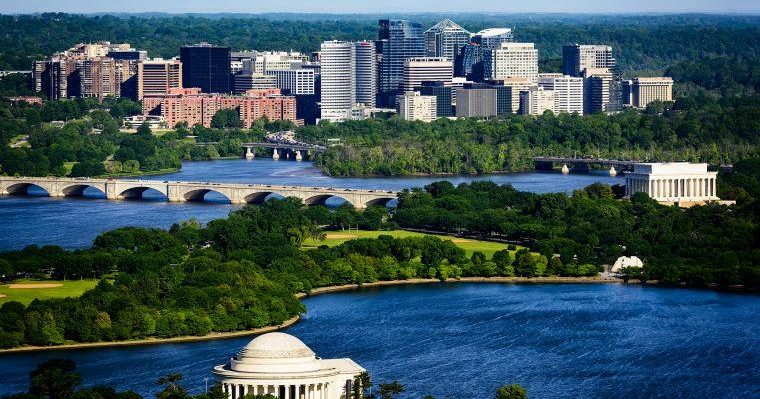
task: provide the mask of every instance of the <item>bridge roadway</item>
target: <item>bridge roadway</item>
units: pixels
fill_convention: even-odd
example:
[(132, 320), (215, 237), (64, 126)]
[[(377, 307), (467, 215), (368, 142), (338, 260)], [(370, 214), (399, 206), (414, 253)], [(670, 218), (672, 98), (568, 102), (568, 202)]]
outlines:
[(263, 203), (270, 194), (300, 198), (306, 205), (317, 205), (324, 204), (326, 200), (332, 197), (340, 197), (360, 209), (373, 205), (384, 205), (396, 198), (398, 193), (393, 191), (340, 188), (247, 184), (231, 183), (192, 182), (118, 179), (61, 178), (47, 177), (16, 177), (0, 176), (0, 194), (26, 194), (30, 186), (37, 186), (43, 189), (52, 197), (61, 197), (82, 196), (85, 189), (91, 187), (103, 192), (107, 199), (139, 199), (146, 190), (153, 189), (166, 196), (169, 202), (202, 201), (207, 193), (214, 192), (224, 195), (232, 204)]
[(559, 157), (542, 157), (538, 156), (533, 158), (533, 161), (537, 163), (548, 163), (571, 164), (595, 164), (616, 167), (614, 166), (630, 168), (637, 164), (642, 162), (640, 161), (618, 160), (611, 159), (589, 158)]

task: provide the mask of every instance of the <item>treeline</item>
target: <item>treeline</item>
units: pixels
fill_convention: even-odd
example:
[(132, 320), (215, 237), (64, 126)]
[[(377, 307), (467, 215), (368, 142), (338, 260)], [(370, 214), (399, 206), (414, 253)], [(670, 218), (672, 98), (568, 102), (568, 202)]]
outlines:
[(582, 155), (620, 159), (700, 161), (720, 165), (746, 158), (758, 153), (760, 141), (760, 96), (715, 98), (702, 96), (681, 97), (673, 103), (653, 103), (644, 111), (627, 110), (613, 115), (599, 114), (579, 116), (569, 114), (533, 116), (510, 115), (488, 120), (469, 119), (456, 120), (440, 119), (431, 123), (404, 121), (396, 117), (310, 126), (299, 128), (298, 136), (308, 140), (342, 139), (344, 145), (332, 147), (316, 158), (316, 164), (329, 175), (340, 176), (387, 175), (512, 172), (533, 169), (533, 156), (561, 155), (566, 156)]
[[(0, 39), (0, 69), (30, 69), (31, 61), (68, 48), (76, 43), (103, 40), (129, 43), (138, 48), (148, 50), (150, 57), (172, 57), (178, 55), (179, 46), (202, 41), (230, 46), (234, 49), (316, 51), (324, 40), (374, 40), (377, 36), (377, 19), (389, 16), (307, 15), (232, 16), (228, 15), (184, 16), (169, 15), (95, 16), (47, 13), (38, 15), (0, 16), (0, 30), (5, 33)], [(535, 42), (543, 59), (561, 58), (561, 45), (571, 43), (595, 43), (612, 45), (619, 63), (627, 70), (664, 69), (677, 60), (702, 58), (708, 56), (723, 56), (756, 58), (760, 56), (758, 18), (753, 16), (685, 15), (649, 16), (570, 16), (453, 14), (394, 15), (421, 23), (426, 29), (447, 16), (472, 32), (489, 27), (515, 27), (516, 41)]]
[(720, 57), (709, 57), (697, 60), (685, 60), (674, 64), (666, 70), (665, 75), (673, 78), (675, 82), (675, 95), (700, 95), (711, 94), (715, 96), (752, 96), (760, 94), (760, 65), (758, 65), (757, 59)]

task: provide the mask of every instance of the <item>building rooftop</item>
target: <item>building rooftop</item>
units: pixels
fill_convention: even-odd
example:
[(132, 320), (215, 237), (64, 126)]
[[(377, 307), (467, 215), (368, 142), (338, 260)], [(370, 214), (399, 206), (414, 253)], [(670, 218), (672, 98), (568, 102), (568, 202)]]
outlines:
[(484, 37), (493, 37), (511, 34), (512, 29), (508, 28), (486, 28), (474, 34), (474, 35)]

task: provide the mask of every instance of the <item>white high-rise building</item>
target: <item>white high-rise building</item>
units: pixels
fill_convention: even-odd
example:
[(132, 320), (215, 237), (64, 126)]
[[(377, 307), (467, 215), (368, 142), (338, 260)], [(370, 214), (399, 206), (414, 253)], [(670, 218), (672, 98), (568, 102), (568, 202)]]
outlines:
[(437, 118), (437, 100), (436, 96), (424, 96), (419, 93), (421, 92), (405, 92), (404, 95), (398, 96), (398, 111), (401, 118), (410, 121), (416, 121), (431, 122)]
[(271, 70), (267, 70), (266, 74), (275, 76), (277, 88), (289, 91), (290, 95), (311, 95), (315, 94), (315, 73), (313, 69), (305, 69), (299, 68), (297, 69), (286, 69), (281, 70), (277, 69)]
[(355, 47), (354, 42), (328, 41), (321, 44), (321, 118), (333, 121), (343, 121), (349, 117), (351, 108), (355, 102), (356, 95), (355, 72)]
[(361, 41), (355, 43), (356, 64), (355, 69), (356, 93), (355, 102), (363, 104), (373, 109), (376, 105), (377, 83), (377, 64), (374, 43), (369, 41)]
[(551, 90), (546, 90), (540, 86), (536, 86), (520, 92), (520, 114), (527, 115), (541, 115), (546, 111), (551, 111), (556, 114), (555, 105), (555, 92)]
[(442, 57), (447, 59), (453, 61), (458, 54), (462, 46), (469, 43), (471, 34), (465, 29), (460, 26), (449, 19), (444, 19), (426, 31), (424, 33), (426, 55), (432, 57)]
[(475, 33), (472, 37), (472, 42), (479, 44), (482, 48), (491, 49), (499, 48), (502, 43), (509, 43), (514, 41), (514, 34), (511, 28), (488, 28)]
[(320, 55), (321, 63), (321, 118), (333, 121), (342, 121), (350, 118), (352, 108), (357, 102), (373, 107), (376, 93), (376, 70), (373, 46), (367, 42), (357, 42), (328, 41), (322, 43)]
[(451, 84), (453, 77), (453, 61), (442, 57), (428, 57), (426, 58), (410, 58), (405, 61), (404, 66), (404, 73), (403, 88), (404, 92), (413, 91), (415, 87), (421, 86), (422, 82), (429, 81), (441, 81), (447, 84)]
[(484, 56), (484, 75), (486, 79), (499, 80), (508, 78), (521, 77), (528, 78), (533, 85), (537, 84), (538, 74), (538, 53), (533, 43), (502, 43), (500, 47), (486, 52)]
[(583, 116), (584, 100), (584, 95), (583, 78), (567, 76), (560, 74), (540, 74), (538, 84), (546, 90), (553, 91), (555, 102), (553, 111), (556, 113), (576, 113)]

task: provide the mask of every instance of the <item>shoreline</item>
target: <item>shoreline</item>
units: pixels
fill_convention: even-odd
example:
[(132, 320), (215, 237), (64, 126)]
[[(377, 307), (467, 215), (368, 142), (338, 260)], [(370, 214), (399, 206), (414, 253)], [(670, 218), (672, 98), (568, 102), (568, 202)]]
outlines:
[[(364, 288), (443, 283), (449, 284), (456, 283), (487, 283), (510, 284), (622, 284), (621, 280), (604, 280), (599, 278), (577, 277), (538, 277), (534, 278), (518, 277), (463, 277), (459, 279), (450, 278), (446, 280), (417, 278), (405, 280), (388, 280), (362, 284), (349, 284), (314, 288), (309, 293), (301, 292), (294, 294), (297, 299), (324, 294), (359, 290)], [(262, 334), (286, 329), (297, 323), (300, 319), (300, 315), (296, 315), (279, 325), (232, 332), (216, 332), (201, 336), (184, 336), (168, 338), (149, 338), (136, 340), (118, 341), (107, 341), (88, 343), (75, 343), (52, 346), (23, 346), (14, 348), (0, 349), (0, 355), (33, 352), (79, 349), (88, 349), (112, 347), (139, 346), (190, 342), (232, 338)]]

